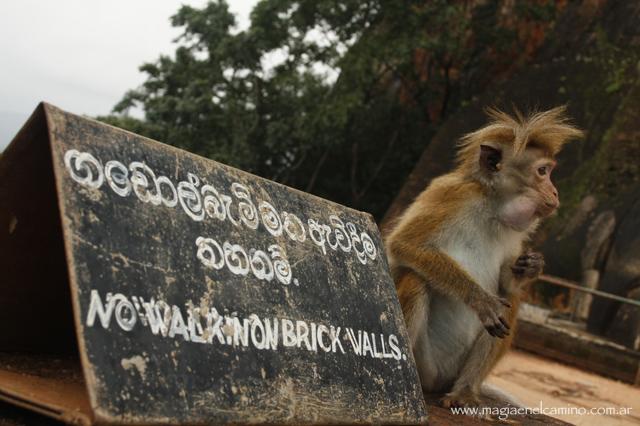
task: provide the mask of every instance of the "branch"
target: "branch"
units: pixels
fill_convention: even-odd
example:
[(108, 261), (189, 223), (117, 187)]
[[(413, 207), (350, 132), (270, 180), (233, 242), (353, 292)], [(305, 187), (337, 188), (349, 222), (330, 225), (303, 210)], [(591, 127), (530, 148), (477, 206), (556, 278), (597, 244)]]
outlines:
[(378, 163), (374, 171), (370, 176), (368, 180), (362, 189), (357, 195), (357, 200), (363, 197), (380, 173), (386, 162), (398, 137), (398, 130), (396, 129), (393, 134), (386, 148), (385, 152)]
[(441, 106), (440, 117), (440, 121), (443, 121), (445, 116), (446, 112), (447, 105), (449, 101), (451, 89), (450, 72), (452, 65), (453, 60), (451, 59), (444, 64), (444, 70), (445, 82), (444, 93)]
[(358, 198), (357, 184), (356, 180), (357, 180), (358, 155), (358, 143), (356, 142), (352, 144), (351, 155), (352, 159), (351, 163), (350, 176), (350, 184), (352, 196), (355, 202)]
[(286, 174), (279, 180), (282, 174), (284, 169), (280, 169), (276, 174), (271, 177), (271, 180), (279, 182), (283, 184), (287, 184), (291, 175), (291, 172), (296, 171), (302, 164), (306, 158), (309, 150), (305, 150), (302, 154), (297, 162), (293, 164), (286, 168)]
[(328, 156), (331, 147), (327, 147), (327, 148), (322, 156), (318, 162), (312, 174), (309, 182), (306, 188), (305, 187), (305, 192), (311, 192), (312, 189), (315, 184), (317, 177), (322, 166), (326, 160)]

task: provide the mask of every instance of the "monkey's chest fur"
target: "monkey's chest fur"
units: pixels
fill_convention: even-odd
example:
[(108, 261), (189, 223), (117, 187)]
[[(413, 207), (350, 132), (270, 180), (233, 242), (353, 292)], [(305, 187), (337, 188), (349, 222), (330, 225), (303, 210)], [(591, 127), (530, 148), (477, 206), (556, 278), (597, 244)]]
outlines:
[[(450, 387), (457, 376), (462, 365), (479, 334), (486, 332), (475, 312), (461, 301), (436, 292), (430, 292), (427, 298), (426, 323), (416, 341), (415, 354), (424, 388), (434, 391), (439, 391)], [(471, 226), (468, 222), (448, 225), (447, 230), (437, 243), (438, 249), (453, 259), (481, 286), (488, 292), (494, 294), (498, 293), (501, 267), (513, 253), (519, 253), (525, 234), (505, 229), (500, 232), (491, 232), (491, 227)]]

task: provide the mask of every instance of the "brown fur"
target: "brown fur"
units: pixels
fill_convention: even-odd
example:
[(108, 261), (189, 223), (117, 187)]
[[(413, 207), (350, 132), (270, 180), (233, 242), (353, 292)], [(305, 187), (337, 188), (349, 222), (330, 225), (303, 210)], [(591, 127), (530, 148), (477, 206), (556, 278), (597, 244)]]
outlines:
[[(390, 250), (406, 260), (410, 263), (410, 268), (420, 274), (423, 280), (428, 279), (443, 292), (449, 292), (463, 299), (468, 301), (471, 286), (475, 285), (472, 279), (447, 256), (437, 251), (426, 248), (416, 252), (415, 247), (421, 245), (424, 241), (435, 237), (438, 232), (447, 232), (444, 227), (448, 218), (463, 207), (470, 199), (482, 196), (482, 188), (476, 183), (465, 179), (456, 174), (450, 174), (434, 180), (429, 190), (420, 194), (414, 203), (405, 214), (405, 218), (411, 216), (411, 226), (396, 226), (387, 239)], [(409, 289), (416, 286), (415, 279), (403, 280), (396, 278), (396, 287), (400, 295), (415, 294), (415, 290)], [(395, 277), (397, 273), (393, 264), (392, 271)], [(423, 213), (426, 207), (430, 211), (428, 215)]]
[[(504, 323), (515, 324), (522, 285), (532, 280), (513, 275), (511, 268), (520, 253), (511, 253), (499, 270), (499, 294), (492, 294), (479, 285), (465, 269), (440, 248), (453, 226), (460, 232), (466, 232), (473, 236), (473, 226), (491, 226), (487, 233), (490, 239), (504, 230), (499, 223), (493, 224), (491, 217), (482, 213), (492, 212), (509, 199), (520, 193), (521, 187), (529, 188), (531, 197), (538, 197), (541, 191), (556, 191), (547, 178), (546, 188), (532, 176), (540, 158), (553, 158), (567, 141), (581, 136), (582, 132), (568, 122), (563, 106), (543, 112), (532, 113), (526, 117), (519, 112), (513, 117), (494, 109), (487, 110), (490, 120), (488, 125), (463, 137), (460, 142), (455, 171), (434, 180), (417, 198), (401, 217), (386, 239), (392, 272), (405, 319), (415, 345), (416, 328), (422, 323), (421, 315), (430, 316), (428, 302), (430, 293), (434, 292), (464, 303), (473, 310), (490, 333), (481, 332), (460, 368), (455, 384), (444, 401), (445, 405), (476, 401), (481, 382), (508, 348), (513, 336), (513, 330), (508, 336)], [(480, 161), (480, 149), (483, 144), (499, 145), (505, 170), (498, 168), (501, 178), (500, 184), (493, 185), (493, 174), (484, 169)], [(536, 203), (545, 203), (543, 198), (536, 198)], [(505, 338), (496, 340), (492, 335)]]
[(460, 142), (457, 156), (458, 170), (468, 171), (477, 169), (478, 149), (481, 144), (491, 142), (510, 145), (516, 155), (523, 152), (529, 146), (535, 146), (543, 150), (550, 157), (555, 157), (569, 140), (580, 138), (584, 135), (581, 130), (570, 124), (566, 114), (566, 106), (560, 106), (547, 111), (530, 113), (527, 118), (517, 110), (515, 118), (494, 108), (487, 109), (487, 113), (491, 120), (488, 125), (476, 131), (463, 136)]

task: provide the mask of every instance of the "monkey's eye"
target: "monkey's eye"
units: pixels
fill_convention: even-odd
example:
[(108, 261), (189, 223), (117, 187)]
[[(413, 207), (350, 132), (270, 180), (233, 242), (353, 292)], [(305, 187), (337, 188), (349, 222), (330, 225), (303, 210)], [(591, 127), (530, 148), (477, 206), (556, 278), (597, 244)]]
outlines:
[(537, 169), (537, 172), (539, 176), (544, 176), (548, 174), (548, 167), (546, 166), (542, 166)]

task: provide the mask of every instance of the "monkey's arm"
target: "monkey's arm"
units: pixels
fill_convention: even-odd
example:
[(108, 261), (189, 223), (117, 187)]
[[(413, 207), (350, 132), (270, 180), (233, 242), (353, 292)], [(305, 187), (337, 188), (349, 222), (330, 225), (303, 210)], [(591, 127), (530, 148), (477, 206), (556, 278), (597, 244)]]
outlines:
[(389, 250), (398, 265), (409, 268), (423, 278), (430, 287), (439, 292), (462, 301), (474, 310), (489, 333), (493, 336), (502, 338), (509, 334), (509, 326), (506, 319), (505, 310), (511, 306), (508, 301), (487, 292), (479, 285), (451, 258), (437, 249), (423, 246), (411, 240), (411, 235), (397, 235), (389, 241)]
[(482, 299), (486, 292), (463, 270), (458, 266), (456, 262), (447, 255), (436, 249), (415, 247), (405, 243), (391, 243), (390, 250), (399, 265), (409, 268), (414, 271), (427, 281), (431, 287), (439, 292), (458, 299), (470, 305), (475, 299)]

